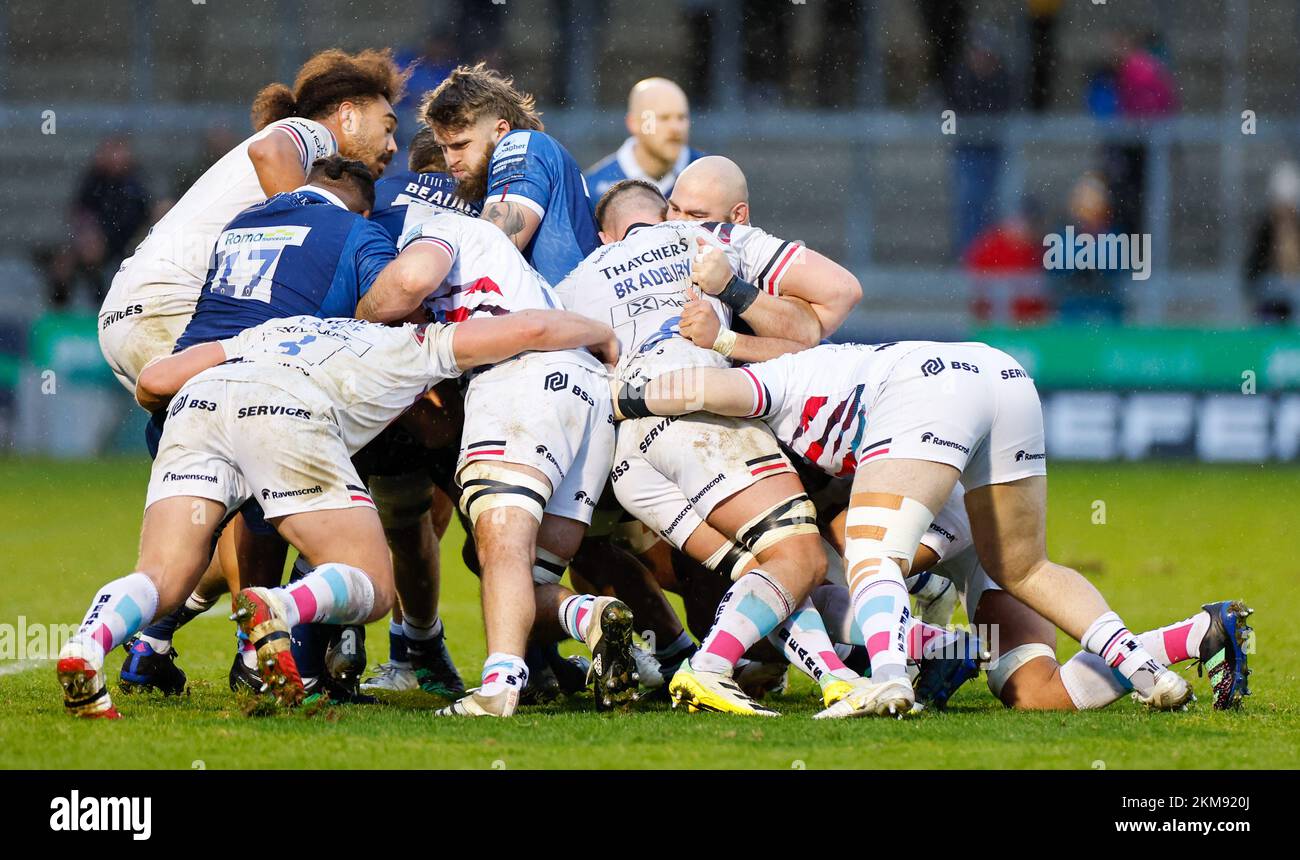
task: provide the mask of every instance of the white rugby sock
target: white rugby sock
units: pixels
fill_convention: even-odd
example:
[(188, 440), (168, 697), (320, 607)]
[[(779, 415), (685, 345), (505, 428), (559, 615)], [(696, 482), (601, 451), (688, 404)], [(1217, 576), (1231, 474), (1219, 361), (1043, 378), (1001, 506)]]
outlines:
[(98, 651), (100, 664), (106, 654), (125, 641), (151, 621), (157, 609), (159, 594), (151, 579), (145, 573), (135, 572), (105, 584), (97, 593), (72, 640), (88, 645), (91, 651)]
[(433, 640), (443, 632), (443, 625), (439, 616), (435, 616), (432, 623), (426, 624), (420, 620), (414, 619), (409, 614), (404, 616), (399, 630), (408, 640), (418, 642)]
[(586, 594), (571, 596), (562, 601), (558, 611), (559, 623), (567, 635), (585, 644), (593, 618), (592, 611), (596, 599), (596, 595)]
[(364, 623), (374, 608), (374, 588), (368, 577), (358, 568), (339, 563), (325, 562), (296, 582), (284, 587), (272, 589), (281, 600), (290, 627), (302, 623), (352, 624)]
[(1108, 667), (1116, 669), (1141, 693), (1149, 694), (1157, 678), (1168, 670), (1156, 660), (1143, 646), (1138, 637), (1131, 633), (1116, 613), (1109, 611), (1098, 617), (1086, 630), (1081, 642), (1086, 650), (1100, 656)]
[(804, 603), (767, 638), (781, 650), (790, 663), (813, 679), (823, 689), (835, 680), (849, 681), (859, 678), (857, 674), (844, 665), (828, 635), (823, 620), (810, 599), (805, 599)]
[(1060, 667), (1060, 678), (1071, 700), (1079, 710), (1085, 710), (1102, 708), (1121, 698), (1133, 688), (1130, 682), (1117, 670), (1111, 669), (1101, 657), (1086, 651), (1080, 651)]
[(487, 656), (481, 675), (481, 696), (490, 697), (507, 690), (522, 692), (527, 683), (528, 673), (526, 663), (523, 657), (502, 652), (495, 652)]
[(731, 674), (737, 662), (749, 648), (775, 630), (780, 622), (788, 617), (795, 608), (793, 595), (778, 581), (758, 568), (739, 578), (723, 597), (716, 614), (714, 624), (697, 652), (690, 659), (691, 667), (701, 671)]

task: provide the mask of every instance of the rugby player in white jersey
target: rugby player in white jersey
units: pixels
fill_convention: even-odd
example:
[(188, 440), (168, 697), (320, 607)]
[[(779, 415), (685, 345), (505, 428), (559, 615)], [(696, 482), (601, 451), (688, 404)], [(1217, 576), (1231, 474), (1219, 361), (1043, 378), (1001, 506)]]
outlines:
[[(771, 433), (759, 423), (701, 415), (683, 419), (627, 421), (619, 429), (613, 477), (616, 496), (625, 510), (692, 557), (735, 578), (699, 651), (674, 674), (669, 693), (689, 709), (769, 716), (776, 714), (745, 695), (732, 678), (738, 660), (801, 608), (824, 574), (826, 564), (813, 506)], [(625, 357), (617, 372), (620, 379), (642, 382), (675, 368), (728, 366), (724, 352), (698, 348), (675, 331), (681, 309), (687, 300), (697, 241), (718, 249), (746, 276), (762, 283), (771, 307), (757, 304), (754, 309), (773, 314), (798, 312), (775, 299), (785, 279), (853, 279), (833, 262), (813, 254), (797, 271), (780, 262), (792, 259), (799, 247), (749, 226), (662, 221), (668, 204), (653, 183), (626, 179), (612, 186), (596, 207), (603, 245), (556, 287), (566, 307), (613, 324)], [(823, 631), (812, 658), (829, 654), (834, 664), (816, 668), (828, 705), (848, 694), (856, 674), (844, 671)], [(731, 309), (710, 297), (715, 312), (729, 320)], [(798, 617), (820, 626), (814, 610)], [(810, 629), (804, 636), (811, 642), (818, 633)]]
[[(693, 303), (682, 311), (681, 333), (699, 345), (709, 349), (721, 338), (729, 344), (730, 356), (737, 361), (759, 361), (792, 351), (796, 344), (811, 346), (834, 333), (862, 297), (860, 284), (853, 277), (823, 279), (791, 279), (780, 292), (780, 300), (803, 311), (802, 315), (793, 319), (779, 336), (758, 337), (744, 331), (728, 332), (702, 303)], [(669, 201), (668, 219), (751, 225), (751, 214), (747, 181), (741, 169), (731, 160), (722, 156), (706, 156), (689, 165), (678, 179)], [(725, 302), (737, 303), (754, 300), (748, 291), (721, 293), (726, 279), (714, 284), (707, 278), (701, 278), (701, 288), (716, 293)], [(773, 260), (773, 270), (818, 263), (816, 252), (801, 247), (793, 257)], [(782, 272), (765, 273), (768, 280), (784, 277)], [(757, 297), (760, 303), (776, 296), (770, 293), (765, 297)], [(725, 260), (716, 258), (713, 265), (726, 266)]]
[[(482, 599), (489, 655), (483, 670), (481, 688), (438, 713), (447, 715), (508, 716), (514, 712), (528, 675), (524, 656), (530, 633), (547, 642), (570, 635), (591, 647), (598, 708), (630, 701), (637, 689), (631, 638), (632, 613), (615, 598), (573, 594), (558, 582), (580, 544), (608, 478), (615, 440), (604, 366), (585, 350), (527, 355), (476, 373), (466, 390), (461, 449), (455, 477), (461, 491), (460, 508), (470, 520), (482, 573)], [(526, 261), (507, 236), (492, 223), (456, 213), (428, 211), (402, 239), (399, 254), (357, 306), (357, 317), (386, 323), (424, 316), (447, 322), (506, 315), (526, 309), (561, 307), (551, 286)]]
[[(377, 178), (396, 152), (394, 103), (400, 98), (408, 74), (395, 66), (390, 52), (369, 50), (354, 54), (329, 49), (312, 57), (300, 68), (292, 89), (280, 83), (268, 85), (256, 95), (250, 116), (256, 132), (212, 165), (152, 229), (116, 274), (99, 312), (99, 341), (105, 359), (123, 386), (133, 393), (139, 371), (150, 359), (170, 352), (192, 317), (208, 272), (217, 237), (237, 214), (270, 196), (302, 187), (312, 162), (337, 152), (364, 163)], [(222, 576), (232, 593), (245, 583), (279, 581), (286, 547), (263, 522), (247, 522), (241, 515), (223, 533), (218, 557), (198, 593), (169, 622), (182, 622), (220, 595)], [(145, 434), (152, 454), (166, 413), (155, 415)], [(237, 660), (230, 677), (235, 681), (240, 665)]]
[(171, 404), (146, 499), (139, 560), (133, 573), (109, 583), (98, 592), (76, 634), (60, 652), (56, 670), (69, 714), (90, 717), (117, 717), (104, 682), (103, 656), (159, 614), (169, 611), (189, 594), (208, 564), (212, 536), (225, 517), (251, 496), (261, 500), (268, 519), (313, 567), (313, 571), (285, 588), (245, 588), (236, 598), (236, 619), (256, 648), (264, 681), (283, 703), (298, 703), (305, 692), (289, 649), (289, 628), (299, 623), (361, 624), (379, 619), (390, 610), (393, 597), (391, 562), (378, 515), (349, 458), (438, 382), (473, 367), (503, 361), (525, 350), (565, 350), (589, 346), (610, 360), (618, 353), (610, 328), (580, 316), (557, 311), (531, 311), (500, 319), (473, 320), (459, 325), (410, 325), (394, 328), (356, 320), (295, 317), (267, 322), (226, 340), (198, 345), (145, 366), (137, 383), (137, 400), (149, 410)]
[(389, 51), (366, 51), (353, 55), (330, 49), (311, 58), (300, 69), (292, 89), (282, 84), (271, 84), (258, 93), (251, 112), (255, 132), (208, 169), (153, 228), (116, 275), (99, 313), (99, 338), (105, 358), (123, 386), (132, 392), (141, 367), (155, 356), (169, 353), (192, 315), (207, 274), (215, 242), (225, 225), (244, 209), (275, 194), (300, 188), (313, 161), (337, 153), (364, 163), (377, 178), (397, 150), (393, 135), (397, 120), (391, 104), (400, 98), (408, 73), (397, 69)]
[(1041, 409), (1032, 380), (1011, 356), (982, 344), (903, 343), (824, 346), (738, 369), (695, 368), (666, 374), (639, 389), (624, 385), (616, 400), (624, 416), (677, 415), (697, 410), (763, 419), (784, 443), (831, 475), (852, 475), (855, 482), (846, 521), (844, 551), (853, 615), (870, 656), (871, 682), (818, 715), (822, 718), (910, 712), (915, 696), (905, 665), (910, 610), (903, 578), (910, 570), (918, 543), (960, 478), (978, 560), (995, 582), (1102, 658), (1132, 686), (1135, 696), (1154, 709), (1180, 709), (1193, 697), (1189, 683), (1156, 660), (1084, 577), (1046, 558), (1046, 461)]

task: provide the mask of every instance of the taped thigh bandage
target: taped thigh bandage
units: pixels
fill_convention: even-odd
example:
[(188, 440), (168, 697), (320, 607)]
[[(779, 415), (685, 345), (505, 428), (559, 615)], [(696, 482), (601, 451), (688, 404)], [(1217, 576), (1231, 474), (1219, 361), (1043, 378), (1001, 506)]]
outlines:
[(372, 498), (377, 507), (382, 525), (386, 528), (403, 528), (416, 525), (430, 509), (433, 497), (434, 485), (427, 472), (421, 471), (399, 475), (389, 476), (371, 476), (369, 483)]
[(884, 559), (904, 560), (910, 568), (920, 541), (933, 519), (933, 515), (925, 506), (913, 499), (893, 494), (863, 492), (853, 494), (846, 520), (845, 543), (845, 555), (848, 566), (847, 579), (851, 589), (862, 575), (874, 573)]
[(730, 541), (726, 541), (707, 559), (703, 563), (706, 568), (727, 577), (734, 582), (742, 575), (751, 562), (757, 566), (757, 562), (753, 555), (742, 547)]
[(767, 511), (753, 518), (738, 530), (737, 541), (755, 556), (784, 539), (801, 534), (819, 534), (815, 507), (807, 495), (800, 493), (774, 505)]
[(1019, 668), (1029, 661), (1042, 657), (1055, 658), (1055, 649), (1045, 643), (1028, 643), (1017, 646), (998, 656), (996, 663), (987, 669), (987, 683), (994, 696), (1000, 698), (1001, 692), (1007, 681)]
[(533, 582), (538, 585), (553, 584), (558, 584), (567, 568), (569, 563), (569, 559), (564, 559), (548, 551), (538, 546), (533, 571)]
[(517, 470), (511, 469), (498, 464), (485, 462), (474, 462), (466, 465), (458, 474), (462, 492), (459, 509), (468, 516), (473, 528), (483, 512), (493, 508), (506, 507), (516, 507), (525, 510), (540, 523), (552, 491), (549, 483)]

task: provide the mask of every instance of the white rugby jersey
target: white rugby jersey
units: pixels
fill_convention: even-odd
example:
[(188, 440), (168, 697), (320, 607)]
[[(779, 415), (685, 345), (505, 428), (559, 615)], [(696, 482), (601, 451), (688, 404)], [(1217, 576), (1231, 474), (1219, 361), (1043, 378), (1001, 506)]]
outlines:
[(876, 454), (887, 453), (888, 439), (882, 447), (868, 437), (869, 411), (892, 367), (909, 352), (936, 344), (922, 341), (870, 345), (851, 344), (823, 345), (740, 368), (754, 385), (754, 410), (746, 417), (764, 419), (779, 440), (833, 477), (853, 475), (858, 464)]
[[(699, 347), (680, 335), (679, 326), (698, 238), (703, 238), (724, 252), (737, 276), (776, 296), (781, 282), (800, 246), (775, 237), (758, 228), (730, 223), (674, 221), (633, 227), (623, 240), (602, 246), (588, 257), (555, 288), (565, 308), (611, 325), (620, 341), (620, 374), (627, 379), (648, 378), (674, 369), (697, 366), (729, 366), (728, 359), (711, 350)], [(705, 296), (726, 328), (730, 326), (732, 310), (711, 296)]]
[(285, 135), (295, 144), (305, 174), (316, 159), (337, 153), (337, 144), (331, 132), (323, 124), (295, 116), (272, 123), (239, 144), (209, 168), (153, 227), (124, 265), (134, 291), (132, 295), (114, 297), (122, 300), (191, 291), (196, 301), (204, 283), (217, 238), (227, 224), (243, 210), (266, 199), (248, 152), (249, 144), (272, 135)]
[(496, 316), (527, 309), (558, 309), (561, 305), (551, 286), (527, 261), (501, 229), (487, 221), (458, 213), (423, 207), (399, 244), (399, 252), (416, 243), (429, 243), (451, 256), (452, 264), (444, 283), (424, 301), (424, 308), (439, 322), (457, 322), (474, 317)]
[(231, 361), (204, 371), (193, 378), (263, 382), (281, 388), (319, 411), (331, 411), (350, 453), (354, 454), (440, 380), (459, 376), (452, 345), (454, 325), (429, 324), (394, 327), (352, 319), (299, 316), (265, 322), (220, 342)]

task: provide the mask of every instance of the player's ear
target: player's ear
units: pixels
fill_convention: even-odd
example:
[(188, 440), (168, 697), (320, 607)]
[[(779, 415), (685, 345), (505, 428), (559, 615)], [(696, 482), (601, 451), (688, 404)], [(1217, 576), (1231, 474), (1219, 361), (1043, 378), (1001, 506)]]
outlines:
[(602, 230), (598, 232), (598, 236), (600, 240), (603, 245), (611, 244), (615, 239), (611, 236)]
[(749, 208), (748, 204), (743, 202), (735, 205), (731, 211), (731, 222), (744, 225), (749, 225)]
[(641, 124), (638, 117), (633, 113), (629, 111), (625, 117), (625, 123), (628, 133), (632, 136), (637, 136)]
[(510, 123), (505, 118), (499, 118), (494, 125), (494, 143), (499, 141), (512, 130)]

